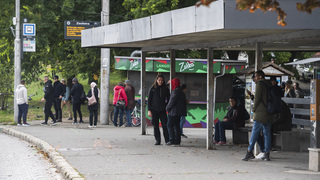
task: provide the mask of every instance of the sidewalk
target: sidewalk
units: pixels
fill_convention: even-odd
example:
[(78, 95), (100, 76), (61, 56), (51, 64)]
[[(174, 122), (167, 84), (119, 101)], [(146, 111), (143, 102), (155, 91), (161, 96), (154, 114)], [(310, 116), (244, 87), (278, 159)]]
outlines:
[[(72, 125), (70, 121), (54, 126), (40, 126), (41, 121), (32, 121), (30, 127), (10, 126), (4, 126), (32, 135), (49, 143), (81, 174), (88, 179), (184, 179), (247, 179), (251, 178), (268, 179), (319, 179), (320, 173), (308, 171), (308, 161), (309, 157), (308, 152), (271, 152), (271, 162), (256, 160), (245, 162), (241, 160), (245, 154), (247, 146), (242, 147), (237, 145), (219, 146), (214, 150), (206, 150), (206, 129), (185, 128), (184, 132), (189, 138), (182, 138), (182, 146), (178, 147), (164, 146), (154, 146), (153, 128), (148, 126), (147, 135), (140, 135), (141, 131), (140, 127), (123, 128), (117, 128), (110, 125), (99, 126), (96, 128), (88, 128), (88, 124), (76, 125)], [(227, 130), (227, 139), (231, 143), (231, 134)]]

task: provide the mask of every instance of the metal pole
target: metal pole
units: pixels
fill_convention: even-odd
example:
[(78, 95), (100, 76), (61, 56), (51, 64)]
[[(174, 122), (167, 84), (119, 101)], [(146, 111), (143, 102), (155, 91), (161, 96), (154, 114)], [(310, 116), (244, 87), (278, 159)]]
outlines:
[[(176, 75), (175, 70), (176, 55), (175, 50), (171, 49), (170, 52), (170, 81), (175, 78)], [(170, 84), (170, 92), (172, 91), (171, 86)], [(163, 82), (166, 83), (168, 82)]]
[[(16, 33), (15, 42), (15, 52), (14, 71), (14, 91), (15, 91), (17, 87), (20, 83), (21, 79), (21, 48), (20, 29), (20, 0), (16, 0), (16, 22), (15, 35)], [(18, 106), (16, 100), (16, 94), (14, 93), (14, 121), (17, 122), (18, 118)]]
[(212, 138), (213, 134), (213, 130), (214, 112), (214, 94), (215, 88), (214, 90), (213, 84), (216, 82), (213, 82), (214, 78), (213, 69), (213, 48), (208, 48), (207, 53), (207, 149), (209, 150), (213, 149), (213, 140)]
[[(110, 49), (108, 48), (101, 48), (101, 68), (100, 81), (101, 87), (100, 114), (100, 124), (103, 125), (108, 125), (109, 123), (109, 98), (110, 78)], [(102, 26), (110, 24), (109, 23), (109, 7), (110, 3), (109, 0), (102, 0), (101, 24)]]
[(259, 43), (256, 43), (255, 56), (255, 71), (260, 70), (262, 70), (262, 64), (263, 48), (263, 44), (261, 42), (257, 42)]
[(146, 52), (142, 52), (141, 55), (141, 74), (140, 78), (141, 84), (140, 82), (141, 94), (141, 131), (142, 135), (146, 135), (146, 108), (145, 104), (146, 100)]

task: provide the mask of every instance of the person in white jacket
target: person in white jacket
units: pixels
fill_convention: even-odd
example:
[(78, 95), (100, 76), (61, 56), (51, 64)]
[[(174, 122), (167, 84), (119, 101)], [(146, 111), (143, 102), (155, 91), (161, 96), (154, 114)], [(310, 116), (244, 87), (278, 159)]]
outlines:
[[(25, 82), (26, 81), (22, 80), (20, 85), (18, 85), (18, 86), (15, 93), (17, 98), (16, 100), (18, 105), (19, 110), (18, 117), (18, 124), (16, 125), (20, 126), (22, 125), (25, 126), (29, 126), (29, 124), (27, 122), (28, 104), (27, 90), (25, 86)], [(21, 117), (23, 117), (23, 124), (21, 124)]]

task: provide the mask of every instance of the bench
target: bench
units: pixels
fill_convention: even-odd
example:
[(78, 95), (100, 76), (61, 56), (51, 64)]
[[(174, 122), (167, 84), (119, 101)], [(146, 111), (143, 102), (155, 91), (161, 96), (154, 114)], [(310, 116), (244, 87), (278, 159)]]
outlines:
[(248, 133), (252, 131), (252, 127), (247, 126), (245, 127), (241, 127), (237, 129), (232, 130), (232, 134), (233, 144), (249, 144), (249, 137)]

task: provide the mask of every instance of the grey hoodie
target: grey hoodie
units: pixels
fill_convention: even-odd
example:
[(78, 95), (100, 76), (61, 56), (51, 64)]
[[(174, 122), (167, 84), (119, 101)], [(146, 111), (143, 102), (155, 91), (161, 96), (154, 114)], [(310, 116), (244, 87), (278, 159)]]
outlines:
[(27, 91), (27, 90), (24, 85), (20, 84), (20, 86), (19, 84), (16, 90), (16, 100), (18, 105), (22, 104), (26, 104), (24, 103), (28, 104)]

